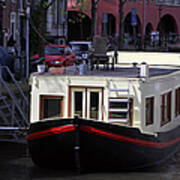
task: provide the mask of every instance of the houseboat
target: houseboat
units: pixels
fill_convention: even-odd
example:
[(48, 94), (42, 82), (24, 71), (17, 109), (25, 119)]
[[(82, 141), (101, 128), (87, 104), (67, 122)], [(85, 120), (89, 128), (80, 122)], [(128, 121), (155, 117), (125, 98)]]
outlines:
[[(127, 57), (132, 59), (126, 60), (126, 53), (121, 53), (121, 57), (114, 66), (113, 70), (100, 65), (92, 70), (87, 67), (83, 69), (76, 67), (71, 67), (55, 69), (51, 69), (45, 73), (36, 73), (32, 74), (30, 79), (31, 91), (30, 126), (27, 137), (30, 152), (33, 162), (40, 167), (51, 167), (63, 169), (78, 169), (86, 171), (129, 170), (139, 169), (156, 165), (162, 163), (174, 154), (180, 147), (180, 55), (176, 54), (175, 58), (173, 54), (166, 53), (136, 54), (134, 51), (134, 55), (130, 53)], [(177, 59), (175, 61), (172, 57)]]

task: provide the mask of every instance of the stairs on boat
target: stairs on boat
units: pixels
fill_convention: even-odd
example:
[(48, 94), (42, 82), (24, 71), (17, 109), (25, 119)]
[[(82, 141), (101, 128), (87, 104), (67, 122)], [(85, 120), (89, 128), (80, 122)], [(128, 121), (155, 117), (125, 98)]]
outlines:
[[(29, 126), (28, 115), (29, 104), (28, 99), (19, 84), (14, 77), (14, 76), (11, 72), (8, 67), (4, 66), (0, 66), (0, 141), (4, 141), (21, 142), (25, 142), (25, 137), (27, 130)], [(3, 72), (6, 71), (8, 75), (9, 79), (9, 82), (5, 81), (1, 73), (2, 72)]]
[[(108, 118), (110, 122), (128, 123), (129, 123), (130, 117), (130, 82), (128, 81), (124, 86), (119, 88), (120, 87), (113, 87), (113, 82), (111, 79), (108, 83), (109, 91), (108, 103), (109, 107), (108, 108), (108, 112), (109, 118)], [(118, 94), (119, 92), (119, 95), (115, 97), (111, 94), (114, 93)], [(123, 93), (123, 96), (120, 95)], [(121, 98), (118, 98), (119, 97)]]

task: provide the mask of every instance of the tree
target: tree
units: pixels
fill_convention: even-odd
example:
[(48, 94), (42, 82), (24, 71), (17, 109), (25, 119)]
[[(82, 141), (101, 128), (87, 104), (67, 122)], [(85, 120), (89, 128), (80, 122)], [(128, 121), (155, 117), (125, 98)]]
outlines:
[[(119, 46), (119, 48), (122, 48), (123, 46), (123, 37), (124, 31), (123, 16), (123, 10), (124, 4), (125, 4), (127, 0), (119, 0), (119, 43), (120, 41)], [(96, 26), (95, 28), (96, 18), (96, 11), (97, 5), (99, 1), (100, 0), (91, 0), (92, 7), (91, 10), (92, 21), (91, 26), (91, 36), (92, 38), (95, 34), (95, 30)]]
[(45, 37), (46, 33), (46, 25), (47, 11), (49, 8), (56, 0), (52, 0), (50, 3), (48, 0), (38, 0), (40, 1), (35, 0), (31, 2), (32, 6), (31, 9), (30, 26), (30, 45), (31, 53), (34, 53), (35, 51), (39, 51), (37, 52), (41, 54), (39, 55), (43, 55), (44, 49), (44, 44), (47, 42)]
[(97, 5), (99, 1), (100, 0), (91, 0), (91, 18), (92, 16), (91, 25), (91, 35), (92, 39), (93, 37), (96, 33), (96, 15)]
[[(50, 7), (56, 2), (58, 7), (58, 3), (63, 0), (59, 0), (50, 0), (52, 1), (46, 0), (32, 0), (31, 3), (32, 7), (31, 8), (31, 16), (30, 23), (31, 27), (30, 38), (30, 44), (31, 50), (34, 54), (35, 51), (37, 51), (42, 55), (43, 55), (44, 49), (44, 44), (48, 42), (47, 39), (46, 25), (47, 23), (47, 12)], [(74, 3), (71, 4), (74, 4), (74, 8), (78, 8), (80, 11), (83, 10), (85, 11), (86, 9), (87, 4), (87, 0), (70, 0)], [(59, 18), (57, 15), (57, 22), (59, 22)], [(64, 0), (65, 1), (67, 2), (69, 0)], [(79, 18), (83, 18), (83, 15), (82, 17)]]
[[(30, 8), (32, 9), (30, 22), (31, 26), (30, 39), (30, 46), (32, 50), (37, 50), (40, 52), (45, 52), (43, 51), (44, 45), (45, 42), (46, 44), (46, 29), (47, 13), (48, 9), (53, 5), (53, 3), (58, 0), (51, 0), (51, 2), (50, 2), (47, 0), (42, 0), (36, 1), (38, 0), (32, 0), (32, 4), (35, 4), (34, 7)], [(123, 33), (124, 28), (123, 23), (123, 7), (125, 3), (128, 0), (119, 0), (119, 43), (120, 41), (119, 46), (121, 49), (123, 46)], [(91, 0), (91, 6), (92, 4), (91, 10), (91, 14), (92, 18), (91, 23), (91, 39), (96, 34), (95, 29), (96, 31), (96, 15), (97, 5), (99, 1), (100, 0)], [(74, 8), (78, 8), (81, 11), (86, 11), (87, 4), (87, 0), (70, 0), (74, 3), (71, 4), (74, 4)]]
[[(91, 0), (91, 19), (92, 17), (91, 22), (91, 38), (93, 38), (93, 37), (96, 33), (96, 15), (97, 5), (99, 1), (100, 0)], [(84, 10), (82, 11), (86, 11), (87, 4), (87, 0), (70, 0), (76, 3), (75, 4), (74, 8), (78, 8), (80, 11)]]

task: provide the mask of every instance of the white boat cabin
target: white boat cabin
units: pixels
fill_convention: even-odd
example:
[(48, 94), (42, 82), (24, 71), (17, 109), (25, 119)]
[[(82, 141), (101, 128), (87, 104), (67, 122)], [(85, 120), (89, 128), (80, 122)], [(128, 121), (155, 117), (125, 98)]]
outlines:
[(36, 73), (31, 75), (30, 83), (31, 85), (31, 106), (30, 119), (31, 123), (38, 121), (43, 121), (47, 119), (62, 118), (70, 118), (76, 115), (83, 118), (90, 119), (107, 123), (111, 123), (139, 128), (143, 133), (154, 134), (172, 129), (180, 124), (180, 68), (169, 68), (151, 67), (146, 64), (136, 67), (132, 64), (128, 67), (116, 67), (114, 71), (101, 68), (92, 71), (88, 71), (83, 75), (79, 75), (77, 72), (73, 73), (67, 71), (61, 74), (54, 74), (48, 73), (40, 74)]

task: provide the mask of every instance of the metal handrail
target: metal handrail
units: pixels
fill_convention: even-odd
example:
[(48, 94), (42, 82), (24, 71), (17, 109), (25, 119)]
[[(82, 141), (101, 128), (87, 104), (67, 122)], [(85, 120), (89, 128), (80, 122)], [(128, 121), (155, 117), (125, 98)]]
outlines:
[[(1, 70), (0, 68), (0, 73), (1, 73), (3, 68), (5, 68), (8, 73), (10, 76), (13, 82), (16, 86), (19, 91), (20, 94), (26, 103), (27, 106), (28, 104), (28, 100), (21, 88), (18, 83), (14, 77), (14, 76), (11, 72), (9, 68), (6, 66), (0, 66)], [(2, 79), (2, 76), (1, 77)]]
[(7, 66), (0, 66), (0, 81), (4, 86), (6, 90), (11, 98), (13, 100), (14, 104), (22, 117), (25, 123), (23, 124), (28, 126), (29, 125), (28, 118), (27, 114), (24, 112), (23, 111), (21, 108), (21, 106), (20, 106), (16, 97), (12, 90), (9, 88), (7, 84), (4, 80), (2, 76), (2, 70), (3, 68), (6, 69), (6, 70), (10, 76), (13, 82), (16, 86), (18, 89), (20, 93), (23, 98), (23, 99), (27, 106), (28, 106), (29, 102), (28, 104), (28, 100), (21, 88), (18, 83), (15, 79), (13, 75)]

